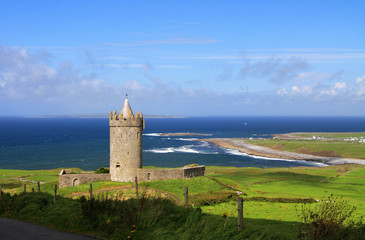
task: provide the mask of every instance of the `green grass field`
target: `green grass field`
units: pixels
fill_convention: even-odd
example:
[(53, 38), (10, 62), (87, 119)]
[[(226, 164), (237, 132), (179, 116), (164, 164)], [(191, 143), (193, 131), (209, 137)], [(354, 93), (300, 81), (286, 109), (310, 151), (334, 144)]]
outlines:
[[(342, 166), (332, 166), (320, 168), (310, 167), (284, 168), (268, 168), (264, 169), (258, 168), (217, 167), (211, 166), (206, 168), (206, 176), (189, 179), (181, 179), (140, 182), (140, 192), (156, 189), (172, 194), (183, 200), (184, 198), (183, 190), (186, 185), (189, 189), (189, 198), (196, 209), (199, 205), (203, 213), (207, 214), (205, 220), (211, 218), (217, 221), (224, 217), (226, 224), (234, 226), (237, 215), (237, 193), (244, 198), (244, 222), (250, 233), (266, 229), (275, 235), (265, 235), (262, 239), (277, 238), (275, 234), (282, 234), (283, 239), (294, 239), (297, 233), (295, 227), (301, 224), (296, 210), (306, 198), (314, 200), (330, 195), (341, 196), (356, 208), (355, 216), (365, 216), (365, 165), (344, 165)], [(4, 192), (19, 193), (23, 191), (23, 184), (27, 183), (27, 189), (36, 188), (36, 181), (41, 181), (42, 191), (53, 194), (53, 185), (58, 183), (59, 169), (51, 170), (28, 171), (18, 170), (0, 170), (0, 184)], [(94, 182), (93, 191), (104, 190), (109, 190), (109, 197), (121, 195), (126, 199), (134, 198), (135, 194), (130, 183), (104, 182)], [(73, 193), (88, 193), (89, 183), (75, 187), (59, 189), (58, 193), (62, 196), (68, 196)], [(130, 187), (125, 190), (112, 190), (120, 187)], [(73, 172), (82, 171), (74, 168)], [(206, 203), (201, 199), (209, 199)], [(254, 224), (260, 224), (260, 229)], [(314, 206), (318, 203), (310, 203)]]
[(365, 159), (365, 143), (356, 143), (341, 141), (327, 141), (323, 140), (319, 141), (307, 140), (291, 140), (269, 139), (259, 139), (257, 140), (247, 140), (249, 143), (266, 147), (278, 150), (285, 151), (300, 153), (310, 154), (318, 156), (333, 157), (353, 158), (360, 159)]
[(339, 139), (355, 137), (359, 138), (361, 137), (365, 137), (365, 133), (363, 132), (347, 132), (341, 133), (327, 132), (314, 132), (312, 133), (293, 133), (293, 135), (301, 137), (305, 137), (312, 138), (313, 136), (327, 138), (332, 138)]

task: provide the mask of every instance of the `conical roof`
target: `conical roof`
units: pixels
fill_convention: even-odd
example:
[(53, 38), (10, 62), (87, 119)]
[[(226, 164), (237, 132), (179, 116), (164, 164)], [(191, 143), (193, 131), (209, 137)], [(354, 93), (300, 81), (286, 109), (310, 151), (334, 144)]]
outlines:
[(128, 100), (127, 97), (126, 98), (123, 105), (121, 112), (123, 114), (124, 118), (133, 117), (134, 117), (133, 113)]

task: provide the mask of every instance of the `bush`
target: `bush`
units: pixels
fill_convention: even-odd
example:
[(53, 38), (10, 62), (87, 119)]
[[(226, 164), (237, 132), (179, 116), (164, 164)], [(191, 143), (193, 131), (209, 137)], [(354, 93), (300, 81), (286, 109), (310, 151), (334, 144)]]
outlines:
[(311, 209), (311, 205), (303, 204), (297, 212), (300, 219), (304, 224), (304, 229), (301, 230), (301, 235), (306, 239), (357, 239), (365, 233), (364, 230), (363, 217), (359, 219), (354, 219), (353, 214), (357, 208), (350, 205), (349, 202), (341, 197), (334, 197), (333, 194), (328, 197), (323, 198)]
[(265, 202), (271, 202), (288, 203), (312, 203), (316, 202), (316, 200), (312, 198), (275, 198), (263, 197), (257, 196), (259, 197), (253, 197), (243, 198), (244, 201), (248, 201)]
[(107, 168), (102, 167), (100, 168), (94, 172), (97, 174), (109, 173), (111, 171)]
[(220, 191), (218, 192), (211, 192), (196, 194), (191, 196), (190, 199), (191, 203), (193, 203), (195, 207), (196, 206), (212, 205), (228, 201), (230, 199), (235, 196), (236, 196), (236, 193), (232, 191)]

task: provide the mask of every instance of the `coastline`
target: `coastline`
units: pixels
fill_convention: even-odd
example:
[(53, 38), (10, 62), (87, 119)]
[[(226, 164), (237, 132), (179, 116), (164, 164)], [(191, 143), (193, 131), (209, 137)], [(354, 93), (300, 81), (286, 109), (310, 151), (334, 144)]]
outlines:
[(213, 134), (206, 134), (198, 133), (182, 132), (178, 132), (174, 133), (161, 133), (160, 136), (210, 136)]
[(224, 138), (212, 138), (210, 139), (199, 139), (200, 141), (209, 142), (213, 144), (222, 148), (234, 149), (246, 154), (256, 156), (271, 158), (288, 159), (309, 161), (322, 163), (331, 165), (352, 164), (360, 164), (365, 165), (365, 160), (357, 159), (353, 159), (333, 157), (323, 157), (306, 154), (295, 153), (293, 152), (281, 151), (268, 148), (247, 143), (244, 139)]

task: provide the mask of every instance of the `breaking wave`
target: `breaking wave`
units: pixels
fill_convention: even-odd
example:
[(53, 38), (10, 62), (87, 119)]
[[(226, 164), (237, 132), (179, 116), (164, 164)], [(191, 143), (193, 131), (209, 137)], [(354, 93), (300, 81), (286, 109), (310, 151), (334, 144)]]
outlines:
[(199, 139), (195, 138), (174, 138), (175, 140), (188, 141), (196, 141)]
[(250, 155), (246, 153), (243, 153), (235, 149), (224, 149), (225, 151), (225, 153), (232, 155), (245, 156), (250, 157), (256, 159), (260, 159), (278, 161), (296, 162), (299, 163), (310, 163), (311, 165), (320, 166), (318, 167), (328, 166), (327, 164), (316, 162), (310, 162), (303, 160), (286, 159), (278, 158), (272, 158), (260, 156), (254, 155)]
[(162, 133), (145, 133), (147, 134), (142, 134), (145, 136), (161, 136)]
[[(158, 148), (146, 150), (144, 150), (144, 152), (161, 153), (174, 153), (172, 152), (181, 153), (185, 153), (204, 154), (218, 154), (218, 152), (212, 151), (203, 150), (194, 148), (194, 145), (183, 145), (185, 146), (176, 147), (162, 148)], [(199, 148), (199, 145), (198, 146)]]

